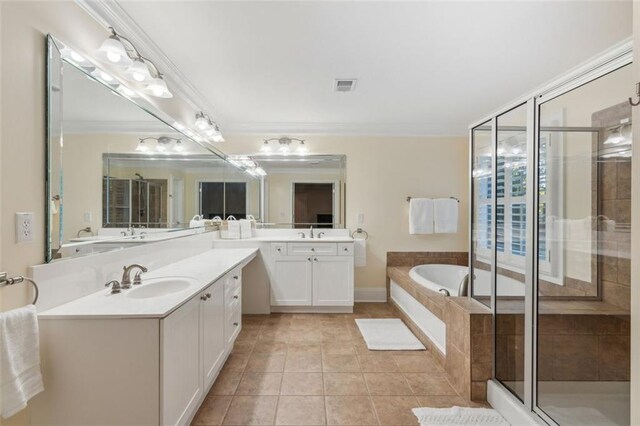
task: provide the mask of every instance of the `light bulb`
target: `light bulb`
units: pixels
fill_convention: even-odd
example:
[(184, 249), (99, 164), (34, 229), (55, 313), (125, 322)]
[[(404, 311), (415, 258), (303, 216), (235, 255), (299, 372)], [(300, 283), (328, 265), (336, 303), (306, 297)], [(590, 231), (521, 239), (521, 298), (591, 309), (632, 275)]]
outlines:
[(179, 152), (180, 152), (184, 151), (184, 147), (181, 141), (182, 140), (177, 140), (174, 147), (174, 151)]
[(76, 62), (82, 63), (86, 61), (86, 59), (82, 56), (76, 52), (72, 50), (70, 50), (70, 58)]
[(156, 146), (156, 150), (159, 152), (164, 152), (166, 149), (164, 145), (163, 144), (159, 144)]
[(128, 55), (125, 46), (117, 35), (113, 34), (103, 42), (98, 51), (103, 60), (122, 66), (129, 66), (132, 64), (132, 60)]
[(148, 67), (141, 58), (135, 58), (131, 64), (126, 71), (125, 75), (129, 78), (134, 80), (138, 82), (142, 82), (150, 80), (151, 78)]
[(120, 85), (118, 89), (119, 92), (129, 97), (135, 97), (136, 95), (136, 93), (132, 90), (125, 86)]
[(288, 145), (284, 145), (284, 144), (280, 146), (279, 150), (280, 152), (285, 154), (290, 152), (290, 149)]
[(211, 126), (209, 118), (202, 112), (199, 112), (201, 113), (196, 114), (195, 126), (200, 130), (205, 130), (211, 128)]
[(308, 150), (305, 144), (304, 145), (304, 141), (301, 141), (300, 144), (297, 149), (297, 153), (301, 155), (304, 155), (308, 153)]
[(148, 151), (148, 147), (145, 142), (146, 141), (140, 140), (135, 150), (139, 152), (146, 152)]
[(168, 98), (172, 97), (172, 95), (169, 91), (167, 87), (166, 83), (162, 77), (158, 75), (158, 77), (152, 79), (151, 81), (143, 91), (148, 94), (155, 96), (155, 97)]
[(264, 142), (261, 148), (260, 147), (260, 152), (267, 153), (271, 153), (272, 151), (271, 147), (268, 142), (269, 141), (264, 141)]
[(116, 63), (120, 61), (122, 57), (122, 55), (118, 53), (112, 52), (107, 52), (106, 57), (112, 62)]

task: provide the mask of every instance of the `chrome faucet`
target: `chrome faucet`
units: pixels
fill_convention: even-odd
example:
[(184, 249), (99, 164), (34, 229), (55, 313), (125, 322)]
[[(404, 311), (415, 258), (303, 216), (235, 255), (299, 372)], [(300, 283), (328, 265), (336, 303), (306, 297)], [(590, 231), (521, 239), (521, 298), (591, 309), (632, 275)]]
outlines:
[(313, 227), (311, 224), (310, 229), (310, 234), (309, 232), (310, 238), (314, 238), (314, 234)]
[(131, 281), (130, 274), (132, 270), (137, 268), (141, 270), (135, 275), (133, 284), (137, 285), (142, 283), (140, 275), (141, 272), (147, 272), (147, 268), (138, 264), (131, 264), (133, 265), (123, 267), (123, 274), (121, 282), (121, 286), (123, 289), (127, 289), (131, 288)]
[(323, 232), (319, 232), (317, 238), (319, 239), (324, 235), (326, 234)]
[(301, 238), (305, 239), (303, 238), (306, 238), (306, 236), (304, 232), (298, 232), (298, 234)]

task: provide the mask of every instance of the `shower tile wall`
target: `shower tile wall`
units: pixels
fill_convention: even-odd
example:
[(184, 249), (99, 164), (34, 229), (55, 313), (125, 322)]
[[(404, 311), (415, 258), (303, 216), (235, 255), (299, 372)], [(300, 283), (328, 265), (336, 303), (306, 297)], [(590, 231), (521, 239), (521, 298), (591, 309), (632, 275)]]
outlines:
[[(599, 234), (600, 238), (598, 263), (601, 273), (600, 278), (603, 301), (628, 309), (630, 308), (630, 252), (631, 192), (631, 158), (600, 159), (598, 174), (598, 213), (609, 220), (615, 221), (615, 230), (600, 221)], [(594, 127), (607, 128), (618, 125), (622, 119), (631, 118), (631, 107), (626, 101), (619, 104), (592, 114), (592, 122)], [(601, 133), (598, 144), (598, 149), (604, 148), (603, 142), (606, 138), (607, 133)]]

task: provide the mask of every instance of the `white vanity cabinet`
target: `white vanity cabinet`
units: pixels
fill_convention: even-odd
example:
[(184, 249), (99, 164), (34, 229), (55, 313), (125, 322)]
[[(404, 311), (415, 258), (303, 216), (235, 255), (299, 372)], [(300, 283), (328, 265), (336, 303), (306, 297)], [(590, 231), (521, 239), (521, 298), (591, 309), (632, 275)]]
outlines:
[(321, 310), (331, 307), (353, 307), (354, 291), (353, 287), (354, 277), (353, 243), (295, 242), (297, 243), (273, 243), (271, 253), (271, 307), (289, 307), (293, 309), (297, 307), (317, 307)]
[[(134, 317), (122, 318), (66, 318), (41, 320), (42, 363), (45, 367), (45, 391), (36, 397), (32, 405), (32, 425), (59, 424), (103, 425), (108, 424), (173, 425), (189, 424), (217, 376), (231, 350), (241, 327), (241, 267), (238, 266), (209, 285), (163, 318)], [(127, 297), (123, 294), (112, 297)]]

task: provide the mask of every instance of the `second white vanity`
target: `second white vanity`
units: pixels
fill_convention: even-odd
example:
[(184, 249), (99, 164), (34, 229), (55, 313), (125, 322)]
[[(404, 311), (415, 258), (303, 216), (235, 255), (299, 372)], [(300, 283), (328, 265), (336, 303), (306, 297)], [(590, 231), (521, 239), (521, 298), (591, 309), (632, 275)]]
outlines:
[(308, 312), (349, 313), (353, 311), (354, 299), (354, 242), (347, 229), (328, 229), (322, 238), (310, 238), (308, 231), (304, 239), (300, 237), (300, 229), (257, 229), (253, 238), (234, 240), (215, 239), (213, 246), (217, 248), (257, 248), (259, 252), (257, 260), (245, 269), (244, 273), (247, 278), (243, 301), (243, 312), (251, 314), (267, 314), (273, 312)]
[(257, 249), (213, 249), (143, 274), (143, 284), (113, 295), (110, 289), (99, 291), (39, 313), (41, 331), (42, 359), (46, 392), (36, 397), (32, 409), (32, 424), (157, 424), (164, 425), (189, 424), (225, 362), (242, 327), (242, 269), (256, 257)]

